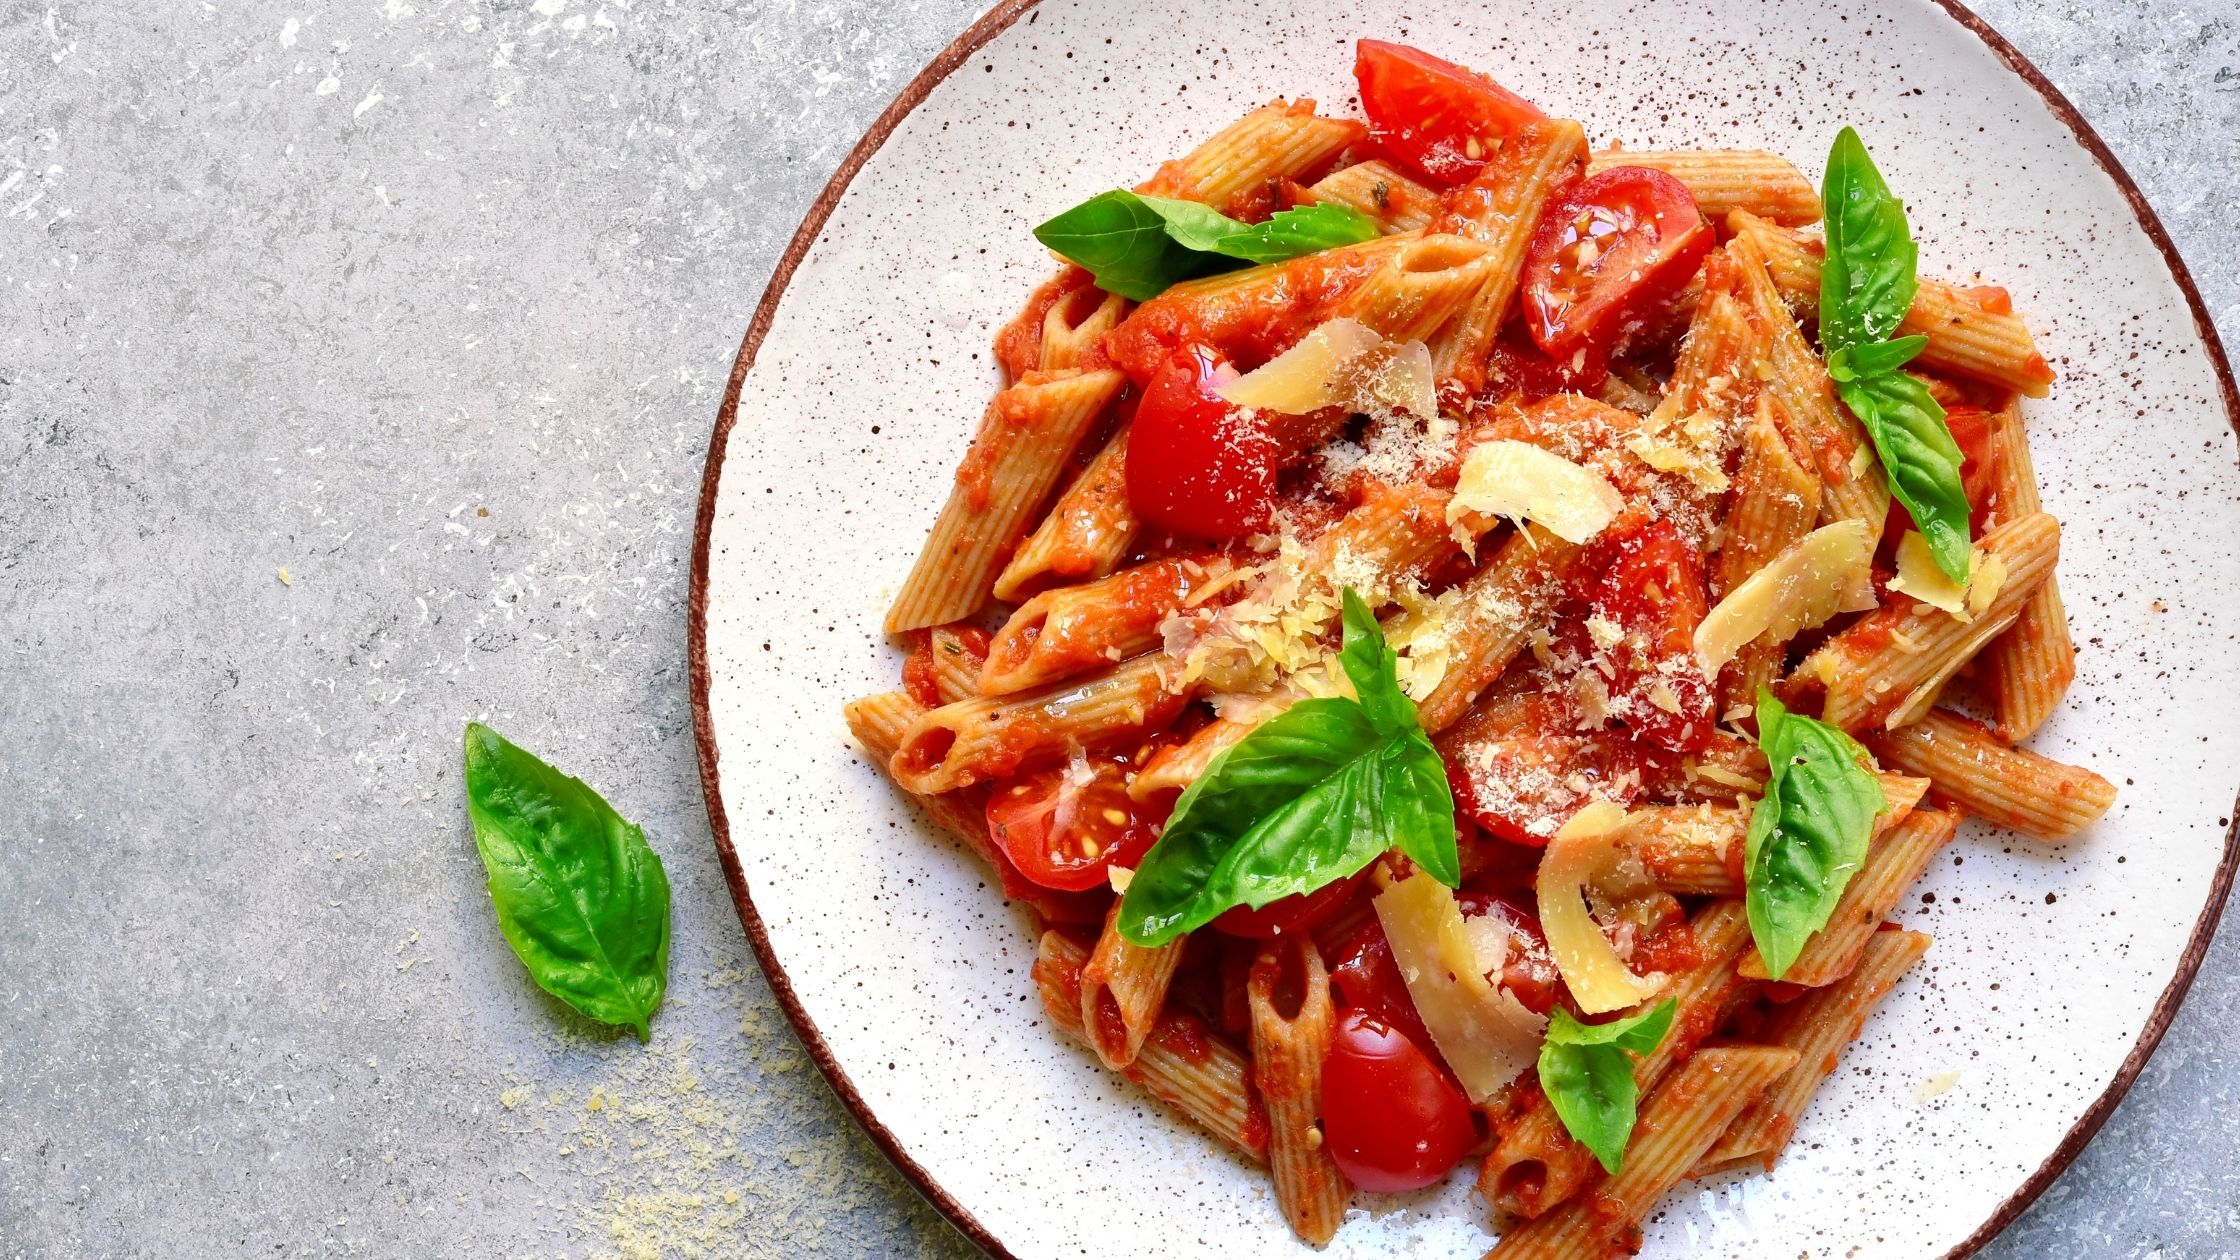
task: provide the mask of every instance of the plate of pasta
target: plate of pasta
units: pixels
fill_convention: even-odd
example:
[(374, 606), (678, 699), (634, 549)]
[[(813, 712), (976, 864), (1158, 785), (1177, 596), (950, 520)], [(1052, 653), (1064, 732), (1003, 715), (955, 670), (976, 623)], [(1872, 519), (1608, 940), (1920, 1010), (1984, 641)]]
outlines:
[(1710, 3), (1575, 14), (1534, 2), (1440, 9), (1436, 21), (1326, 4), (1213, 3), (1143, 22), (1095, 6), (1019, 0), (995, 8), (903, 92), (814, 206), (757, 311), (717, 422), (696, 537), (691, 652), (701, 767), (718, 844), (747, 935), (816, 1062), (889, 1157), (976, 1243), (997, 1256), (1942, 1256), (1978, 1249), (2060, 1173), (2135, 1077), (2186, 990), (2231, 882), (2240, 758), (2240, 506), (2234, 381), (2182, 264), (2104, 145), (2029, 65), (1958, 5), (1915, 0), (1867, 20), (1841, 6)]

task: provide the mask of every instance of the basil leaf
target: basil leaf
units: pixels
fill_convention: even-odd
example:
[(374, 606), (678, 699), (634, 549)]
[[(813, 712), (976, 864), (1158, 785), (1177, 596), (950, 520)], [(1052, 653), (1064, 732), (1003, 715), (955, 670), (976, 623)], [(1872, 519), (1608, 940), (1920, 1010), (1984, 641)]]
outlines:
[(1100, 289), (1139, 301), (1148, 300), (1176, 282), (1227, 268), (1223, 259), (1187, 248), (1168, 235), (1169, 220), (1151, 202), (1133, 193), (1117, 190), (1096, 196), (1034, 228), (1034, 235), (1042, 244), (1089, 271)]
[(1770, 977), (1778, 981), (1794, 962), (1809, 938), (1825, 926), (1847, 884), (1863, 863), (1875, 818), (1889, 808), (1878, 779), (1864, 767), (1865, 750), (1841, 730), (1813, 719), (1792, 714), (1768, 691), (1761, 687), (1755, 712), (1770, 770), (1764, 796), (1753, 809), (1745, 844), (1746, 907), (1753, 938)]
[(1219, 755), (1183, 794), (1154, 845), (1131, 877), (1117, 920), (1124, 939), (1153, 947), (1196, 929), (1234, 906), (1260, 907), (1283, 897), (1306, 893), (1353, 874), (1394, 847), (1450, 888), (1460, 882), (1452, 798), (1443, 764), (1394, 677), (1395, 656), (1358, 596), (1345, 592), (1345, 641), (1339, 659), (1360, 698), (1314, 698), (1295, 704)]
[(1263, 223), (1248, 226), (1219, 245), (1219, 252), (1255, 263), (1275, 262), (1374, 239), (1381, 234), (1376, 221), (1350, 207), (1332, 202), (1280, 211)]
[(1845, 126), (1831, 148), (1823, 184), (1825, 257), (1821, 273), (1820, 339), (1827, 352), (1887, 338), (1908, 312), (1915, 296), (1917, 247), (1911, 238), (1902, 203), (1891, 193), (1854, 129)]
[(1538, 1076), (1543, 1091), (1568, 1132), (1592, 1151), (1607, 1173), (1617, 1175), (1637, 1118), (1638, 1093), (1632, 1056), (1647, 1056), (1664, 1040), (1676, 1014), (1676, 1000), (1668, 998), (1652, 1010), (1600, 1024), (1582, 1024), (1561, 1008), (1552, 1009), (1538, 1063)]
[(537, 984), (592, 1020), (633, 1027), (642, 1042), (650, 1038), (649, 1020), (664, 994), (670, 937), (670, 890), (660, 858), (646, 843), (641, 828), (621, 818), (599, 794), (478, 723), (468, 723), (463, 741), (468, 811), (502, 932)]
[(1913, 359), (1925, 347), (1927, 339), (1924, 335), (1917, 334), (1896, 340), (1863, 343), (1842, 347), (1831, 354), (1827, 361), (1828, 373), (1832, 380), (1841, 383), (1870, 378), (1894, 372)]
[[(1867, 430), (1895, 497), (1904, 505), (1929, 546), (1938, 568), (1956, 583), (1966, 583), (1971, 563), (1970, 509), (1961, 473), (1962, 455), (1947, 426), (1944, 411), (1921, 380), (1903, 371), (1836, 381), (1837, 394)], [(1879, 343), (1859, 349), (1869, 357), (1882, 353), (1879, 348), (1903, 343)]]
[(1244, 224), (1200, 203), (1113, 190), (1091, 198), (1033, 229), (1040, 243), (1090, 271), (1100, 289), (1139, 301), (1151, 299), (1176, 282), (1253, 263), (1275, 262), (1377, 237), (1377, 223), (1349, 207), (1328, 204), (1301, 207), (1277, 214), (1262, 224)]

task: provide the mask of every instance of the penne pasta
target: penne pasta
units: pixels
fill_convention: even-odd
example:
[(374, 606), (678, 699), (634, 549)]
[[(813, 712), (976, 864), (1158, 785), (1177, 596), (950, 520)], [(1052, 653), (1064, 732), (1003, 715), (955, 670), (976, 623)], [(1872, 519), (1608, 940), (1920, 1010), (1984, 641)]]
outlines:
[(1115, 925), (1120, 908), (1116, 902), (1109, 913), (1098, 941), (1081, 973), (1079, 1014), (1085, 1040), (1107, 1068), (1122, 1070), (1134, 1062), (1163, 1008), (1169, 984), (1181, 960), (1186, 937), (1152, 949), (1135, 945), (1122, 938)]
[[(2011, 745), (2028, 738), (2053, 714), (2076, 676), (2075, 651), (2056, 577), (2050, 573), (2023, 607), (2014, 624), (1985, 649), (1980, 684), (1996, 711), (1998, 733)], [(2009, 520), (2041, 511), (2038, 486), (2019, 399), (2011, 397), (1994, 416), (1991, 430), (1998, 470), (1994, 498), (1999, 516)]]
[(1274, 180), (1302, 177), (1331, 161), (1342, 151), (1366, 138), (1366, 128), (1357, 121), (1318, 116), (1311, 100), (1287, 101), (1280, 98), (1225, 128), (1185, 156), (1165, 164), (1136, 190), (1145, 194), (1201, 202), (1222, 210), (1230, 210), (1235, 202)]
[(1582, 551), (1535, 525), (1511, 534), (1494, 554), (1460, 586), (1461, 595), (1446, 621), (1442, 638), (1447, 663), (1438, 681), (1419, 703), (1419, 717), (1426, 730), (1435, 734), (1461, 719), (1480, 692), (1498, 678), (1526, 646), (1531, 635), (1549, 623)]
[(968, 625), (947, 625), (930, 628), (926, 648), (927, 673), (933, 695), (944, 705), (980, 695), (979, 678), (989, 652), (989, 639), (985, 632)]
[(1042, 321), (1038, 368), (1048, 372), (1088, 367), (1099, 352), (1103, 336), (1118, 324), (1132, 306), (1126, 299), (1088, 286), (1071, 290), (1050, 307)]
[(960, 620), (977, 612), (990, 596), (1000, 561), (1024, 532), (1027, 518), (1049, 493), (1090, 428), (1118, 392), (1124, 379), (1114, 370), (1030, 374), (992, 402), (973, 447), (960, 466), (948, 500), (886, 618), (885, 629), (893, 633)]
[[(1264, 1163), (1268, 1155), (1269, 1122), (1250, 1079), (1251, 1067), (1245, 1057), (1195, 1015), (1170, 1010), (1161, 1013), (1132, 1061), (1120, 1074), (1245, 1156)], [(1088, 951), (1058, 932), (1043, 933), (1031, 973), (1052, 1023), (1067, 1036), (1087, 1043), (1081, 1012), (1081, 974), (1088, 961)]]
[(992, 638), (975, 694), (1007, 695), (1101, 668), (1160, 644), (1160, 622), (1184, 607), (1193, 592), (1227, 576), (1228, 568), (1224, 561), (1173, 559), (1146, 563), (1096, 582), (1044, 591), (1019, 607)]
[(1773, 1046), (1735, 1045), (1701, 1050), (1643, 1103), (1619, 1173), (1601, 1180), (1590, 1192), (1503, 1234), (1484, 1260), (1604, 1260), (1633, 1249), (1625, 1244), (1661, 1196), (1687, 1175), (1735, 1117), (1757, 1100), (1772, 1082), (1797, 1064), (1796, 1051)]
[(1485, 244), (1466, 236), (1438, 233), (1407, 242), (1332, 308), (1332, 318), (1351, 318), (1394, 341), (1423, 341), (1444, 325), (1485, 283), (1499, 261)]
[(921, 794), (947, 792), (1020, 770), (1065, 760), (1071, 751), (1123, 744), (1171, 721), (1187, 697), (1166, 687), (1159, 655), (1151, 652), (1088, 678), (1064, 681), (1018, 696), (983, 697), (942, 706), (922, 714), (904, 734), (890, 764), (892, 775), (907, 789)]
[(1864, 428), (1838, 404), (1824, 364), (1802, 334), (1755, 238), (1740, 234), (1724, 247), (1735, 266), (1741, 297), (1769, 345), (1764, 386), (1780, 406), (1776, 419), (1790, 426), (1784, 435), (1800, 458), (1810, 457), (1822, 484), (1821, 521), (1860, 519), (1880, 530), (1891, 499)]
[(1269, 1128), (1269, 1162), (1278, 1210), (1297, 1236), (1314, 1246), (1329, 1242), (1342, 1219), (1352, 1189), (1325, 1148), (1320, 1125), (1322, 1069), (1336, 1020), (1324, 965), (1311, 940), (1296, 936), (1264, 945), (1252, 966), (1248, 986), (1253, 1075), (1266, 1110)]
[[(1793, 455), (1776, 422), (1779, 403), (1769, 394), (1758, 397), (1754, 419), (1742, 436), (1742, 452), (1711, 576), (1711, 598), (1715, 601), (1724, 597), (1776, 556), (1811, 532), (1818, 519), (1821, 495), (1820, 478)], [(1718, 679), (1717, 711), (1723, 713), (1754, 704), (1760, 689), (1778, 680), (1785, 663), (1785, 644), (1771, 641), (1770, 634), (1750, 643), (1729, 662)]]
[(1758, 1099), (1735, 1120), (1690, 1173), (1697, 1178), (1755, 1163), (1769, 1171), (1794, 1133), (1810, 1101), (1836, 1066), (1843, 1049), (1860, 1035), (1866, 1018), (1931, 944), (1929, 935), (1908, 931), (1877, 931), (1870, 936), (1856, 968), (1839, 982), (1816, 990), (1779, 1009), (1758, 1036), (1767, 1044), (1795, 1051), (1799, 1061), (1774, 1081)]
[(1127, 498), (1125, 471), (1128, 426), (1123, 424), (1063, 493), (1033, 534), (1021, 545), (996, 580), (992, 593), (1000, 600), (1017, 600), (1059, 580), (1104, 577), (1114, 571), (1142, 528)]
[(2116, 798), (2116, 788), (2101, 776), (2007, 744), (1984, 725), (1944, 709), (1934, 709), (1919, 722), (1869, 738), (1868, 745), (1883, 764), (1928, 778), (1940, 795), (1986, 822), (2040, 841), (2059, 841), (2074, 835), (2106, 813)]
[(1891, 729), (1917, 719), (1932, 704), (1943, 685), (1994, 636), (2011, 626), (2039, 584), (2051, 575), (2059, 551), (2059, 527), (2052, 517), (2041, 512), (2008, 522), (1977, 540), (1987, 566), (1996, 559), (2004, 578), (1995, 598), (1968, 622), (1893, 590), (1878, 607), (1815, 650), (1798, 668), (1798, 675), (1818, 680), (1827, 689), (1823, 719), (1851, 732), (1879, 726)]
[(1777, 155), (1757, 150), (1636, 150), (1614, 149), (1597, 152), (1589, 156), (1589, 175), (1620, 167), (1646, 167), (1672, 176), (1687, 188), (1706, 218), (1718, 223), (1733, 211), (1743, 211), (1787, 227), (1818, 222), (1822, 212), (1820, 192), (1793, 163)]
[[(846, 705), (845, 717), (851, 731), (873, 762), (885, 772), (908, 730), (925, 714), (926, 708), (901, 691), (863, 698)], [(985, 820), (985, 791), (968, 791), (935, 796), (903, 789), (945, 831), (965, 841), (975, 854), (994, 866), (1001, 861)]]
[[(1825, 928), (1810, 938), (1782, 978), (1785, 983), (1815, 988), (1833, 983), (1852, 973), (1868, 941), (1907, 890), (1918, 880), (1937, 851), (1952, 838), (1960, 816), (1944, 810), (1916, 809), (1901, 823), (1885, 832), (1871, 848), (1859, 872), (1848, 882)], [(1757, 951), (1753, 948), (1737, 967), (1742, 976), (1759, 980), (1770, 979)]]
[(1337, 170), (1307, 188), (1314, 202), (1342, 204), (1373, 218), (1386, 233), (1424, 230), (1443, 209), (1442, 193), (1408, 176), (1390, 163), (1379, 159), (1348, 165)]

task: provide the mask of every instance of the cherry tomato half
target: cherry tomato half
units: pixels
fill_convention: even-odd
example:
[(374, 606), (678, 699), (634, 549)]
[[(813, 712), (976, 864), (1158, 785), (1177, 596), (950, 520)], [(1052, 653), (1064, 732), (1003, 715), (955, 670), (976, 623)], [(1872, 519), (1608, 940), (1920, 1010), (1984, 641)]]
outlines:
[(1553, 358), (1566, 362), (1582, 347), (1607, 351), (1628, 322), (1686, 283), (1711, 247), (1715, 235), (1685, 186), (1669, 174), (1645, 168), (1619, 166), (1588, 177), (1548, 207), (1525, 257), (1520, 294), (1523, 314), (1532, 339)]
[(2002, 475), (2003, 453), (1995, 441), (1992, 414), (1977, 407), (1957, 405), (1947, 411), (1946, 421), (1948, 429), (1963, 457), (1961, 472), (1964, 490), (1971, 507), (1971, 528), (1979, 537), (1995, 505), (1995, 490)]
[(1241, 905), (1234, 907), (1212, 920), (1210, 927), (1229, 935), (1251, 939), (1268, 939), (1309, 929), (1329, 918), (1349, 900), (1363, 874), (1357, 873), (1311, 892), (1279, 899), (1257, 909)]
[(1085, 778), (1075, 766), (1056, 766), (998, 784), (985, 808), (990, 832), (998, 847), (1023, 876), (1041, 887), (1063, 891), (1082, 891), (1106, 882), (1106, 869), (1115, 863), (1131, 868), (1155, 839), (1151, 826), (1141, 818), (1127, 791), (1127, 764), (1114, 759), (1089, 760)]
[(1339, 1017), (1323, 1069), (1323, 1132), (1330, 1155), (1347, 1178), (1365, 1190), (1400, 1193), (1421, 1188), (1444, 1178), (1477, 1140), (1469, 1105), (1463, 1093), (1414, 1042), (1364, 1010), (1352, 1010)]
[(1431, 1053), (1436, 1049), (1413, 1003), (1380, 921), (1370, 918), (1335, 948), (1328, 970), (1338, 1005), (1347, 1011), (1359, 1011), (1387, 1025)]
[(1488, 915), (1500, 920), (1509, 932), (1510, 942), (1498, 983), (1527, 1008), (1544, 1016), (1555, 1004), (1562, 982), (1534, 908), (1522, 898), (1504, 893), (1464, 888), (1455, 895), (1464, 919)]
[(1599, 649), (1599, 659), (1611, 667), (1606, 676), (1609, 695), (1624, 702), (1622, 717), (1632, 736), (1672, 752), (1700, 751), (1715, 729), (1713, 690), (1694, 653), (1694, 633), (1709, 609), (1702, 552), (1681, 537), (1669, 519), (1660, 519), (1629, 533), (1599, 542), (1590, 567), (1600, 573), (1599, 588), (1592, 597), (1593, 611), (1624, 633), (1617, 641)]
[(1618, 730), (1575, 731), (1576, 717), (1558, 683), (1550, 691), (1481, 707), (1440, 737), (1436, 743), (1445, 759), (1458, 810), (1500, 841), (1543, 849), (1558, 829), (1589, 801), (1598, 797), (1629, 805), (1640, 796), (1641, 784), (1656, 760), (1656, 752)]
[(1355, 73), (1374, 139), (1392, 156), (1435, 182), (1458, 186), (1474, 176), (1496, 148), (1527, 123), (1545, 117), (1534, 105), (1480, 74), (1411, 47), (1377, 40), (1358, 41)]
[(1266, 526), (1275, 490), (1278, 447), (1245, 413), (1213, 392), (1238, 374), (1211, 349), (1196, 345), (1177, 352), (1154, 373), (1137, 408), (1129, 438), (1125, 469), (1129, 502), (1138, 516), (1154, 527), (1196, 537), (1228, 538)]

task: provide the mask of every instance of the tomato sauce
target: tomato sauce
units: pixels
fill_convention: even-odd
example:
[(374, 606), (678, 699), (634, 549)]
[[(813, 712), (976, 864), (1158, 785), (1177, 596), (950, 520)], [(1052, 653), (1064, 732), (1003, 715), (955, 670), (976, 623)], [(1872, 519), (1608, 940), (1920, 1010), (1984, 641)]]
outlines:
[(1015, 381), (1039, 367), (1043, 326), (1049, 311), (1069, 294), (1090, 284), (1091, 276), (1084, 268), (1068, 264), (1054, 277), (1037, 288), (1022, 311), (999, 330), (994, 341), (994, 356), (1009, 380)]
[(1208, 345), (1244, 371), (1256, 367), (1292, 345), (1326, 318), (1330, 307), (1386, 262), (1391, 250), (1372, 246), (1333, 249), (1255, 270), (1255, 279), (1239, 282), (1223, 277), (1181, 285), (1143, 304), (1104, 339), (1110, 360), (1138, 383), (1146, 383), (1175, 352), (1188, 345)]

